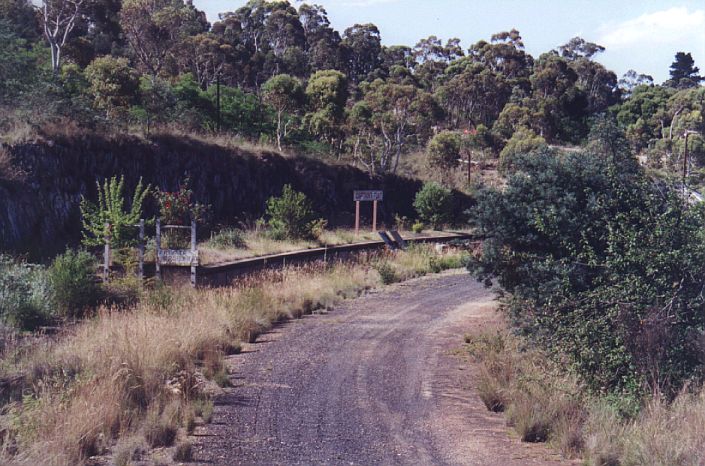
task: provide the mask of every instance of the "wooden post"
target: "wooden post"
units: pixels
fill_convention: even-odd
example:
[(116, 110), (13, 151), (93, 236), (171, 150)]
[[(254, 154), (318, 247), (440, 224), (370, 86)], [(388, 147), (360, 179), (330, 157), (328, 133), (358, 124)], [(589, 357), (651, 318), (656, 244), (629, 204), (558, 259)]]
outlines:
[(360, 201), (356, 201), (356, 211), (355, 230), (355, 236), (359, 236), (360, 213)]
[(138, 266), (139, 268), (138, 272), (140, 281), (144, 280), (144, 266), (145, 244), (145, 220), (140, 218), (139, 229), (139, 259), (138, 257), (139, 262)]
[(377, 230), (377, 211), (378, 201), (374, 199), (373, 204), (373, 217), (372, 232), (378, 231)]
[(161, 244), (161, 223), (158, 218), (156, 221), (156, 238), (155, 240), (156, 244), (155, 252), (156, 254), (155, 265), (156, 279), (161, 280), (160, 256)]
[(197, 279), (196, 274), (197, 276), (197, 244), (196, 223), (195, 219), (192, 219), (191, 224), (191, 250), (192, 254), (191, 269), (191, 285), (196, 288)]
[(109, 279), (110, 265), (110, 243), (111, 239), (110, 228), (110, 224), (106, 222), (105, 227), (105, 238), (104, 253), (103, 276), (103, 282), (107, 283)]

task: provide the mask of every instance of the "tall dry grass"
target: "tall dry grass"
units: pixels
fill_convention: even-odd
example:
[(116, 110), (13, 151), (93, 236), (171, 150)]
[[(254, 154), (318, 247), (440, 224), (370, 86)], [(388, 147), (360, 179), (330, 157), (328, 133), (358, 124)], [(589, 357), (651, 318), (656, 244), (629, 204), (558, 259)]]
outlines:
[(489, 410), (505, 412), (507, 423), (514, 428), (525, 442), (547, 441), (567, 458), (582, 458), (585, 464), (599, 466), (705, 466), (705, 389), (685, 391), (671, 403), (657, 396), (644, 400), (642, 410), (634, 417), (627, 417), (608, 399), (588, 394), (578, 380), (539, 351), (526, 348), (520, 339), (505, 334), (466, 336), (467, 349), (480, 365), (480, 376), (477, 387), (479, 395)]
[[(6, 405), (0, 418), (0, 462), (4, 464), (81, 465), (90, 457), (107, 453), (119, 438), (141, 437), (152, 447), (169, 445), (191, 430), (196, 416), (209, 417), (204, 406), (207, 401), (205, 374), (215, 379), (223, 370), (223, 356), (238, 351), (241, 341), (253, 341), (276, 322), (332, 306), (340, 300), (355, 296), (380, 283), (380, 277), (371, 264), (380, 259), (371, 255), (359, 263), (309, 266), (305, 268), (266, 272), (238, 283), (231, 288), (195, 290), (188, 288), (174, 289), (158, 288), (146, 294), (139, 304), (129, 310), (102, 308), (96, 317), (67, 330), (57, 338), (44, 340), (22, 356), (4, 363), (4, 373), (24, 373), (23, 397)], [(396, 253), (383, 258), (411, 276), (431, 269), (431, 251), (416, 249), (409, 252)], [(118, 457), (130, 456), (134, 443), (121, 442)]]

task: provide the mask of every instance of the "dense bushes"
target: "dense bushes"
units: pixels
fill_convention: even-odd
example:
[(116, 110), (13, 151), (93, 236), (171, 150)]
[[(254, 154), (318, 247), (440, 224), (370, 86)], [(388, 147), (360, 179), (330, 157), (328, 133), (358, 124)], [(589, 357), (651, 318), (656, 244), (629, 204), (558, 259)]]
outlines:
[(266, 214), (269, 218), (268, 224), (270, 229), (270, 233), (273, 239), (309, 239), (315, 236), (316, 232), (320, 231), (320, 221), (316, 221), (312, 207), (310, 202), (303, 193), (295, 191), (292, 186), (287, 184), (283, 188), (281, 196), (277, 197), (271, 197), (267, 202)]
[(627, 152), (625, 140), (608, 130), (593, 147), (595, 151), (564, 154), (547, 149), (518, 159), (505, 191), (486, 190), (480, 194), (474, 213), (477, 226), (486, 237), (482, 253), (472, 262), (471, 269), (483, 280), (497, 279), (512, 296), (508, 301), (508, 309), (514, 325), (556, 354), (567, 355), (577, 371), (594, 391), (637, 395), (645, 391), (659, 391), (674, 395), (689, 380), (702, 378), (702, 350), (699, 345), (705, 320), (701, 291), (705, 285), (705, 211), (702, 206), (690, 206), (683, 202), (677, 189), (649, 179)]
[(41, 267), (15, 261), (8, 256), (0, 255), (0, 319), (6, 324), (27, 330), (31, 330), (43, 324), (50, 318), (51, 310), (51, 292), (46, 273)]
[(70, 250), (56, 258), (49, 268), (16, 261), (8, 256), (0, 255), (0, 320), (4, 323), (23, 330), (32, 330), (47, 323), (56, 316), (71, 317), (82, 317), (85, 310), (98, 304), (102, 296), (100, 284), (96, 281), (96, 271), (95, 259), (87, 252)]
[(435, 229), (441, 228), (445, 225), (451, 223), (453, 219), (453, 199), (451, 191), (434, 182), (427, 182), (416, 195), (414, 202), (414, 206), (421, 220), (428, 223)]
[(96, 260), (89, 252), (67, 250), (65, 253), (55, 258), (48, 272), (56, 310), (60, 315), (70, 317), (82, 317), (87, 309), (96, 305), (100, 299), (102, 294), (96, 275)]

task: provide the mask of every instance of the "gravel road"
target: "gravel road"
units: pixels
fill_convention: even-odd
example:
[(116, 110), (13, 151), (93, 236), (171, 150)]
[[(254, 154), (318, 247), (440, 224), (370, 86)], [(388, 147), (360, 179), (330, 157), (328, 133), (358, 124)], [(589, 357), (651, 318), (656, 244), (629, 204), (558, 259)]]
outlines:
[(464, 273), (452, 273), (405, 282), (345, 303), (328, 314), (311, 316), (284, 324), (245, 348), (243, 354), (231, 357), (233, 387), (217, 401), (213, 424), (197, 430), (194, 450), (196, 464), (246, 465), (370, 465), (374, 464), (465, 465), (553, 465), (562, 463), (542, 445), (526, 445), (508, 433), (502, 416), (488, 412), (473, 390), (475, 370), (457, 354), (464, 334), (498, 324), (492, 294)]

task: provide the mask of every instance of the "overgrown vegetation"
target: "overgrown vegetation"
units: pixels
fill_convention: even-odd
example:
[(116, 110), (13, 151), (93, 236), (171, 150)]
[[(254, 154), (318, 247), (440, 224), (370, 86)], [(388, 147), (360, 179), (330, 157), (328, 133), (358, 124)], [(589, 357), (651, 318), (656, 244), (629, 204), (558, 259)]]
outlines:
[(643, 407), (621, 405), (612, 398), (601, 398), (587, 393), (577, 377), (567, 372), (549, 356), (534, 348), (527, 348), (527, 341), (501, 333), (466, 336), (468, 354), (481, 366), (476, 388), (487, 408), (493, 411), (506, 413), (508, 423), (526, 442), (547, 441), (566, 458), (583, 458), (585, 464), (599, 466), (618, 464), (626, 466), (697, 465), (705, 461), (705, 433), (702, 428), (705, 417), (705, 396), (702, 391), (684, 391), (679, 393), (673, 401), (668, 401), (657, 395), (646, 399)]
[(60, 315), (70, 317), (83, 317), (87, 310), (92, 310), (102, 298), (102, 291), (96, 276), (96, 261), (93, 255), (85, 251), (76, 251), (68, 250), (63, 254), (56, 257), (48, 271), (49, 282), (52, 290), (55, 310)]
[(414, 206), (421, 220), (428, 223), (434, 229), (441, 229), (451, 223), (461, 223), (461, 219), (453, 219), (453, 201), (452, 192), (448, 189), (434, 182), (427, 182), (416, 195), (414, 201)]
[(311, 204), (304, 194), (294, 190), (290, 184), (283, 186), (281, 197), (271, 197), (267, 202), (266, 213), (268, 217), (267, 224), (270, 236), (275, 240), (292, 239), (314, 239), (321, 235), (325, 227), (325, 220), (316, 220)]
[(142, 206), (145, 199), (150, 194), (150, 186), (143, 187), (141, 180), (135, 189), (129, 209), (126, 211), (124, 189), (124, 177), (114, 177), (104, 180), (103, 184), (96, 182), (98, 197), (98, 204), (93, 204), (84, 197), (81, 200), (81, 212), (84, 236), (83, 243), (87, 246), (101, 246), (105, 244), (106, 237), (110, 238), (111, 247), (123, 247), (129, 244), (130, 240), (135, 238), (135, 227), (139, 222), (142, 215)]
[[(214, 408), (205, 387), (218, 382), (224, 371), (223, 357), (238, 351), (241, 341), (252, 341), (278, 321), (331, 307), (341, 299), (355, 296), (382, 281), (370, 265), (380, 260), (377, 256), (362, 256), (359, 264), (312, 265), (304, 268), (265, 272), (260, 276), (250, 278), (232, 288), (195, 290), (186, 288), (168, 291), (158, 288), (152, 291), (135, 307), (125, 310), (102, 307), (95, 318), (79, 324), (58, 338), (42, 340), (29, 350), (13, 358), (4, 357), (3, 373), (22, 374), (18, 392), (25, 396), (14, 399), (0, 419), (4, 435), (2, 442), (2, 460), (31, 465), (50, 458), (54, 464), (83, 464), (89, 456), (108, 452), (118, 436), (124, 438), (115, 449), (115, 461), (127, 462), (144, 454), (144, 445), (169, 446), (175, 444), (174, 457), (186, 458), (188, 449), (182, 439), (196, 422), (208, 422)], [(393, 267), (401, 280), (440, 269), (430, 266), (435, 253), (430, 247), (385, 255), (383, 259)], [(461, 253), (450, 253), (443, 266), (457, 266), (460, 260), (449, 258)], [(203, 375), (214, 379), (204, 385)]]
[(700, 292), (704, 283), (705, 244), (703, 234), (705, 223), (703, 205), (689, 205), (682, 197), (682, 188), (648, 177), (631, 156), (624, 140), (605, 125), (605, 131), (586, 152), (568, 153), (546, 150), (519, 159), (504, 191), (486, 191), (480, 195), (475, 213), (478, 229), (487, 236), (482, 254), (472, 267), (481, 279), (497, 278), (504, 289), (511, 294), (508, 310), (513, 322), (522, 332), (557, 354), (565, 355), (594, 391), (635, 397), (654, 392), (675, 395), (683, 385), (702, 380), (702, 349), (699, 345), (705, 323)]
[(705, 283), (705, 205), (691, 201), (689, 187), (671, 179), (651, 177), (632, 157), (627, 141), (615, 126), (604, 120), (595, 124), (590, 144), (582, 150), (566, 152), (545, 148), (515, 158), (504, 190), (482, 190), (473, 214), (479, 233), (486, 236), (482, 250), (470, 261), (470, 269), (487, 284), (496, 279), (503, 289), (503, 305), (515, 333), (523, 337), (508, 344), (501, 338), (485, 345), (484, 376), (478, 390), (489, 409), (506, 411), (508, 420), (526, 441), (554, 441), (567, 456), (585, 455), (594, 464), (698, 464), (704, 457), (693, 445), (703, 441), (702, 431), (690, 424), (676, 428), (684, 437), (683, 442), (667, 434), (673, 416), (684, 413), (683, 403), (693, 402), (693, 412), (685, 416), (689, 424), (703, 416), (700, 389), (704, 380), (703, 362), (705, 317), (701, 292)]
[(45, 272), (41, 267), (16, 261), (11, 257), (0, 254), (0, 318), (3, 324), (29, 330), (33, 329), (45, 323), (50, 319), (52, 311), (51, 304), (52, 300), (50, 286)]

